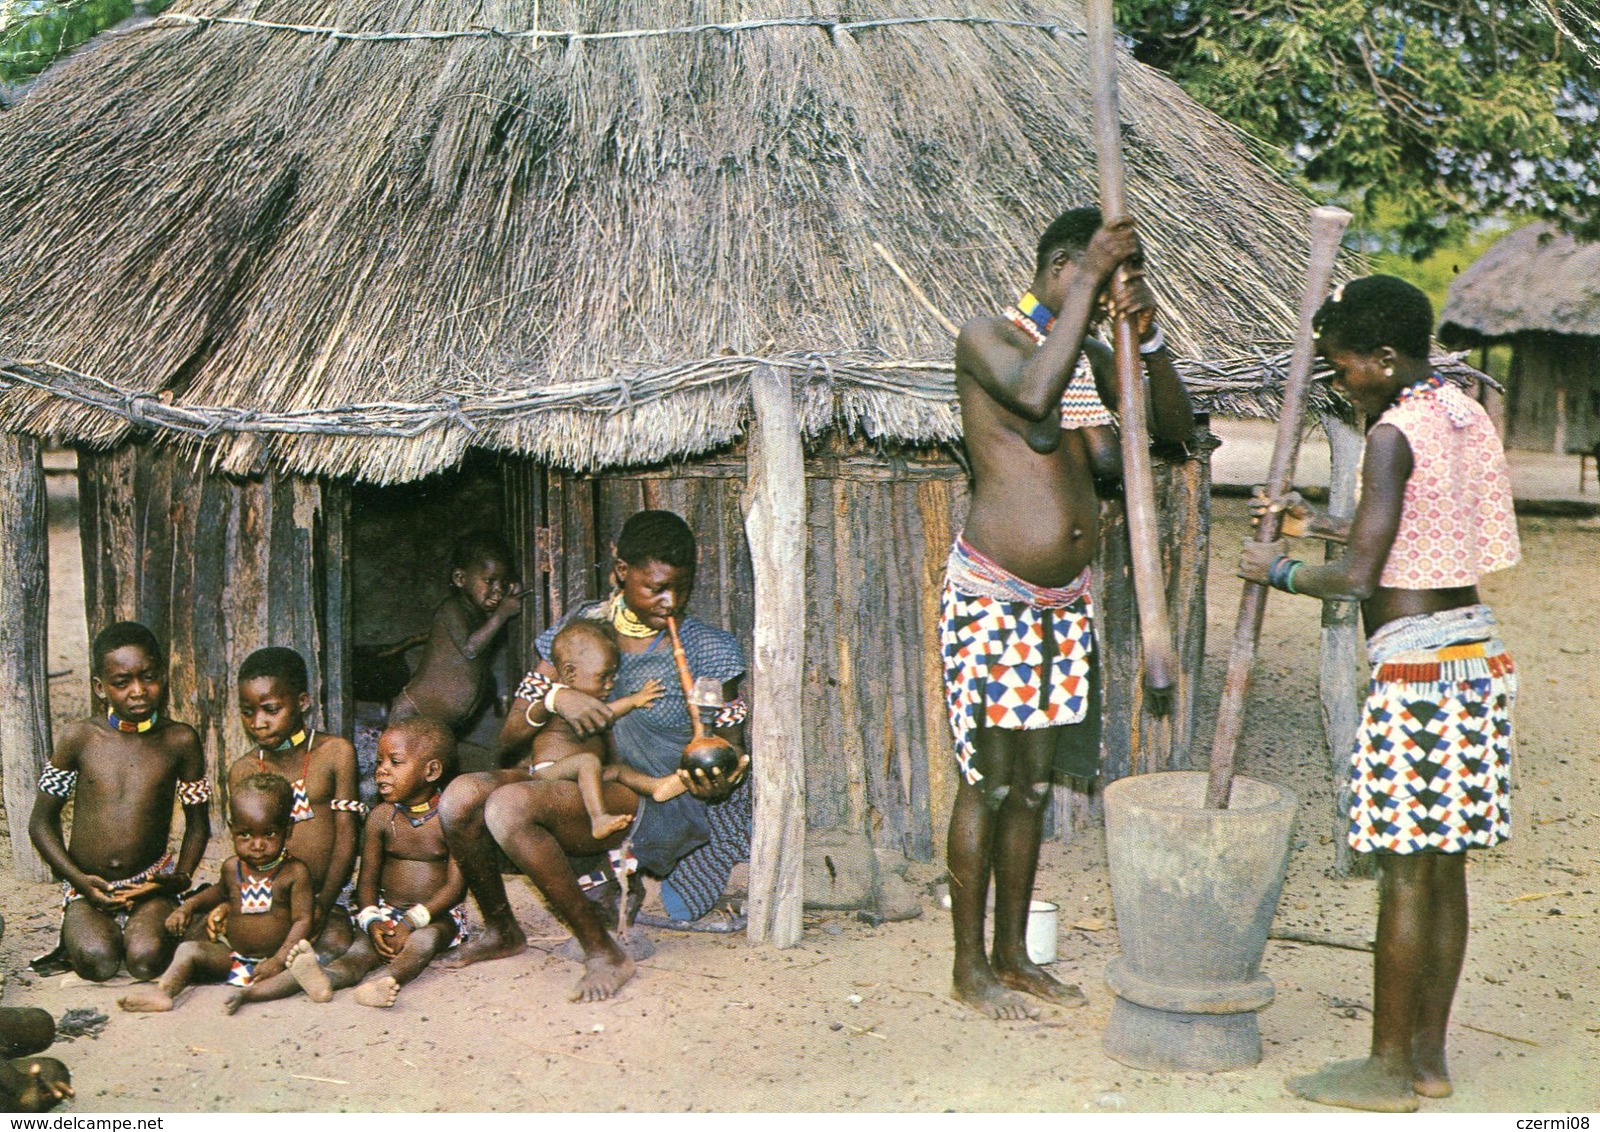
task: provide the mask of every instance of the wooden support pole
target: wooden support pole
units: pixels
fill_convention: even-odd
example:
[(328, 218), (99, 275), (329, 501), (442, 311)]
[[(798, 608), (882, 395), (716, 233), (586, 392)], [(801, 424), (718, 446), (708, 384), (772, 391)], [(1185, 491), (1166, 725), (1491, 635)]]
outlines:
[[(1327, 601), (1323, 602), (1320, 671), (1321, 710), (1335, 789), (1333, 828), (1336, 873), (1341, 876), (1375, 876), (1376, 855), (1354, 853), (1347, 841), (1350, 802), (1349, 767), (1361, 710), (1360, 670), (1363, 657), (1358, 625), (1359, 605), (1351, 601)], [(1331, 465), (1327, 511), (1335, 518), (1349, 519), (1355, 511), (1358, 472), (1364, 448), (1362, 431), (1330, 414), (1323, 414), (1320, 421), (1330, 445)], [(1330, 542), (1327, 546), (1327, 561), (1333, 561), (1344, 554), (1344, 546)]]
[(750, 444), (748, 489), (745, 498), (745, 524), (753, 569), (755, 614), (751, 688), (753, 708), (748, 736), (752, 761), (754, 817), (750, 870), (749, 939), (785, 948), (798, 945), (802, 932), (802, 873), (805, 831), (804, 746), (802, 727), (802, 669), (805, 631), (806, 509), (807, 496), (800, 428), (787, 378), (769, 367), (758, 367), (750, 377), (754, 418)]
[(30, 437), (5, 432), (0, 439), (0, 539), (0, 776), (11, 843), (13, 871), (17, 878), (41, 883), (50, 879), (50, 872), (35, 850), (27, 832), (40, 773), (52, 746), (47, 670), (48, 648), (48, 533), (45, 483), (39, 442)]

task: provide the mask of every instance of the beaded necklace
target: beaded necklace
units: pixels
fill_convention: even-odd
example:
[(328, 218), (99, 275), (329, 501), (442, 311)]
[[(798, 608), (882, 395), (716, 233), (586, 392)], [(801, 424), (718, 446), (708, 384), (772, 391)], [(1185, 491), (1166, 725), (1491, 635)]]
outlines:
[(626, 604), (623, 594), (619, 591), (612, 597), (608, 612), (612, 626), (620, 636), (635, 639), (646, 639), (658, 636), (662, 630), (653, 629), (643, 623)]
[(1006, 310), (1005, 315), (1013, 324), (1033, 338), (1036, 344), (1042, 344), (1055, 323), (1055, 314), (1035, 297), (1030, 290), (1022, 295), (1016, 306)]
[(288, 751), (306, 741), (307, 731), (302, 729), (272, 749), (278, 752)]
[(408, 821), (413, 828), (419, 828), (436, 815), (441, 794), (436, 789), (425, 802), (417, 805), (394, 803), (391, 815), (391, 828), (393, 825), (395, 817), (404, 811)]
[[(276, 752), (289, 751), (301, 743), (306, 743), (305, 761), (300, 778), (291, 782), (293, 805), (290, 818), (296, 823), (309, 820), (315, 815), (310, 803), (307, 782), (313, 745), (316, 733), (314, 729), (309, 732), (301, 730), (272, 749)], [(265, 772), (265, 748), (258, 744), (258, 770)]]
[[(1419, 396), (1435, 396), (1451, 384), (1438, 372), (1433, 372), (1428, 377), (1411, 384), (1398, 392), (1390, 408), (1395, 408)], [(1453, 426), (1457, 428), (1467, 427), (1473, 418), (1470, 399), (1458, 397), (1439, 397), (1438, 401)]]
[(132, 722), (123, 720), (112, 711), (108, 710), (107, 719), (109, 725), (119, 732), (128, 733), (143, 733), (153, 729), (159, 717), (158, 713), (152, 713), (149, 719), (141, 722)]
[(1445, 379), (1435, 371), (1427, 377), (1416, 382), (1400, 390), (1397, 395), (1394, 403), (1398, 405), (1415, 396), (1435, 392), (1445, 386)]
[(242, 858), (236, 858), (236, 870), (240, 893), (240, 914), (263, 914), (271, 911), (274, 878), (288, 857), (286, 846), (274, 861), (262, 869), (265, 875), (257, 876), (252, 873), (247, 874)]

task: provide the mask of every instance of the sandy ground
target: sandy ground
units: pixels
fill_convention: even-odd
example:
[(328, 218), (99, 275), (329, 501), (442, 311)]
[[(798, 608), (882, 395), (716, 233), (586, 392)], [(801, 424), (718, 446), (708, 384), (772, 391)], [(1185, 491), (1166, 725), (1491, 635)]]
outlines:
[[(512, 894), (535, 945), (526, 955), (454, 973), (431, 971), (405, 990), (397, 1008), (381, 1013), (341, 996), (325, 1007), (295, 999), (224, 1016), (222, 987), (196, 988), (167, 1016), (127, 1016), (114, 1003), (126, 981), (104, 986), (27, 974), (26, 959), (50, 948), (56, 931), (55, 888), (0, 878), (8, 927), (0, 952), (7, 1005), (98, 1008), (112, 1017), (99, 1037), (56, 1046), (79, 1090), (71, 1111), (277, 1110), (1324, 1111), (1286, 1095), (1283, 1078), (1364, 1051), (1370, 1019), (1370, 956), (1355, 951), (1272, 941), (1263, 964), (1279, 995), (1261, 1017), (1265, 1059), (1249, 1071), (1164, 1076), (1125, 1068), (1101, 1053), (1099, 1036), (1112, 1002), (1100, 976), (1118, 947), (1100, 836), (1046, 845), (1037, 892), (1062, 904), (1059, 974), (1084, 984), (1091, 1004), (1078, 1011), (1048, 1009), (1037, 1023), (988, 1023), (948, 999), (949, 917), (929, 895), (922, 919), (872, 928), (841, 912), (809, 916), (802, 945), (782, 952), (732, 937), (654, 933), (659, 950), (615, 1002), (590, 1006), (565, 1001), (580, 968), (552, 953), (564, 936), (525, 883)], [(1600, 981), (1597, 974), (1600, 803), (1591, 772), (1600, 716), (1596, 676), (1600, 614), (1591, 589), (1600, 572), (1600, 526), (1593, 520), (1523, 519), (1524, 565), (1485, 582), (1522, 676), (1514, 840), (1472, 859), (1473, 926), (1450, 1047), (1458, 1093), (1425, 1111), (1575, 1112), (1600, 1108)], [(1299, 827), (1277, 926), (1361, 940), (1371, 936), (1375, 902), (1371, 882), (1332, 879), (1330, 774), (1314, 720), (1316, 606), (1276, 597), (1270, 606), (1241, 749), (1246, 772), (1291, 787), (1300, 797)], [(1206, 703), (1213, 703), (1240, 591), (1229, 578), (1244, 505), (1218, 500)], [(83, 645), (67, 632), (52, 659), (63, 717), (82, 709)], [(56, 599), (70, 610), (76, 547), (61, 539)], [(942, 875), (936, 864), (913, 874), (930, 885)]]

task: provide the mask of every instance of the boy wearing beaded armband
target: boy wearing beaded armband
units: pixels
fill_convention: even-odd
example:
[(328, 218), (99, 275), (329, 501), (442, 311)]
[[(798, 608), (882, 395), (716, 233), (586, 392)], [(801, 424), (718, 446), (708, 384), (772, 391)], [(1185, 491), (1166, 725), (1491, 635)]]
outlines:
[(375, 777), (381, 800), (366, 825), (357, 893), (361, 909), (357, 916), (359, 933), (347, 953), (323, 967), (305, 944), (289, 956), (289, 974), (314, 1001), (327, 1002), (335, 991), (354, 985), (381, 966), (385, 969), (356, 988), (355, 997), (363, 1005), (384, 1008), (394, 1005), (401, 987), (419, 976), (434, 958), (464, 939), (466, 884), (455, 861), (450, 857), (438, 817), (440, 790), (452, 774), (456, 763), (456, 740), (445, 726), (427, 718), (414, 718), (391, 725), (380, 737)]
[[(69, 724), (43, 770), (28, 829), (33, 845), (64, 883), (61, 947), (36, 962), (36, 970), (53, 973), (63, 961), (83, 979), (99, 982), (112, 978), (123, 964), (136, 979), (153, 979), (163, 971), (174, 952), (162, 925), (199, 865), (210, 833), (208, 807), (211, 792), (201, 745), (194, 729), (162, 715), (166, 676), (165, 658), (153, 634), (144, 625), (121, 621), (100, 632), (92, 647), (92, 692), (105, 706), (105, 713)], [(184, 831), (176, 862), (168, 846), (175, 798), (183, 805)], [(70, 845), (63, 838), (60, 812), (76, 791)]]
[(1319, 1103), (1377, 1111), (1415, 1111), (1421, 1098), (1451, 1095), (1445, 1048), (1447, 1023), (1467, 941), (1466, 849), (1492, 847), (1510, 835), (1511, 708), (1515, 692), (1514, 666), (1476, 589), (1480, 575), (1515, 565), (1520, 555), (1507, 464), (1495, 429), (1481, 406), (1429, 369), (1431, 306), (1422, 291), (1392, 276), (1371, 276), (1346, 284), (1315, 316), (1319, 350), (1334, 370), (1334, 386), (1374, 423), (1367, 434), (1360, 503), (1348, 524), (1309, 511), (1297, 497), (1258, 502), (1254, 508), (1285, 510), (1284, 535), (1310, 535), (1349, 544), (1345, 557), (1320, 567), (1287, 556), (1287, 542), (1246, 542), (1240, 576), (1292, 593), (1361, 602), (1372, 678), (1351, 762), (1350, 846), (1380, 856), (1373, 1029), (1369, 1057), (1339, 1063), (1288, 1083), (1293, 1093)]
[(295, 856), (309, 868), (315, 888), (311, 939), (327, 956), (341, 954), (353, 940), (349, 918), (339, 899), (352, 874), (361, 818), (367, 810), (358, 798), (358, 774), (355, 750), (347, 740), (307, 727), (304, 716), (311, 706), (306, 663), (296, 650), (271, 646), (251, 653), (242, 664), (237, 679), (238, 702), (243, 728), (258, 747), (232, 764), (228, 777), (230, 794), (254, 773), (275, 773), (291, 782)]
[(124, 1010), (139, 1012), (171, 1011), (177, 994), (193, 984), (223, 982), (240, 989), (226, 1000), (226, 1011), (232, 1015), (244, 1003), (274, 997), (255, 994), (257, 979), (265, 981), (285, 970), (290, 949), (305, 938), (311, 926), (313, 895), (310, 874), (304, 863), (289, 855), (287, 845), (293, 826), (291, 815), (293, 797), (289, 782), (277, 774), (259, 773), (242, 780), (230, 800), (230, 828), (235, 854), (221, 865), (221, 878), (184, 901), (166, 920), (167, 932), (181, 938), (191, 924), (217, 906), (228, 908), (226, 939), (187, 940), (179, 945), (172, 961), (155, 986), (135, 988), (118, 1001)]

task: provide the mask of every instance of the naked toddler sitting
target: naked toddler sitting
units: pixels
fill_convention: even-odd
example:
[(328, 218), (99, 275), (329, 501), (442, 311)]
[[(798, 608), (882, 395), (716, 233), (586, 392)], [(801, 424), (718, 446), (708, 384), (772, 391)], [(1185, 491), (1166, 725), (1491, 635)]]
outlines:
[(313, 884), (307, 865), (288, 854), (287, 843), (292, 826), (293, 791), (289, 782), (277, 774), (255, 774), (241, 782), (231, 801), (230, 830), (236, 854), (221, 865), (221, 879), (185, 900), (166, 920), (166, 930), (174, 936), (183, 937), (194, 919), (225, 903), (228, 907), (227, 940), (188, 940), (179, 945), (170, 965), (153, 987), (135, 988), (118, 1001), (125, 1011), (158, 1012), (172, 1010), (176, 996), (192, 984), (225, 982), (241, 989), (227, 999), (226, 1010), (233, 1014), (244, 1002), (261, 1000), (251, 992), (255, 982), (285, 971), (289, 950), (310, 933), (314, 897)]
[[(593, 837), (601, 842), (632, 822), (634, 814), (618, 815), (606, 812), (602, 797), (601, 782), (618, 781), (638, 794), (664, 802), (684, 792), (687, 787), (678, 775), (655, 777), (611, 759), (609, 731), (581, 738), (567, 721), (552, 709), (556, 692), (569, 687), (605, 702), (612, 692), (620, 660), (616, 644), (605, 624), (577, 618), (559, 632), (551, 645), (551, 660), (558, 678), (542, 704), (529, 705), (528, 723), (540, 729), (533, 739), (530, 776), (541, 781), (576, 781), (591, 823)], [(608, 703), (613, 721), (634, 710), (648, 708), (665, 692), (660, 680), (650, 679), (635, 693)]]

